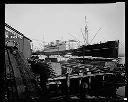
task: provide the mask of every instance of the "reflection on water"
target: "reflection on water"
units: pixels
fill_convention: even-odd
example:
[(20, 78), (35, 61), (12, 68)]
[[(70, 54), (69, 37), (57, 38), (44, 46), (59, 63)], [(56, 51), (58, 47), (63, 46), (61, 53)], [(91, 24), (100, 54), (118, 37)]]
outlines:
[(125, 86), (121, 86), (123, 87), (119, 87), (116, 92), (117, 96), (119, 97), (123, 97), (124, 99), (125, 95)]

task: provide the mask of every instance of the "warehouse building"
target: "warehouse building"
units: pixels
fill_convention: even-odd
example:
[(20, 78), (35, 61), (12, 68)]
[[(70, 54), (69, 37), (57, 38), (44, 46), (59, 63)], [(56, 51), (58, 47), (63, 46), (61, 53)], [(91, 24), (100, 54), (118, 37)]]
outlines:
[(30, 58), (31, 56), (32, 51), (31, 46), (31, 44), (32, 40), (31, 40), (15, 29), (9, 25), (5, 23), (5, 43), (11, 40), (13, 40), (16, 44), (20, 52), (22, 52), (25, 58)]

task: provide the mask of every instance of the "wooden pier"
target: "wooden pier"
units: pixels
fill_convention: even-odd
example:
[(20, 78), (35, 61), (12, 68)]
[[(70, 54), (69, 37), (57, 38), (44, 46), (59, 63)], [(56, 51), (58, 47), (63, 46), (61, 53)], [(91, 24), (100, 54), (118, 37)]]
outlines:
[[(103, 86), (107, 83), (108, 84), (110, 83), (112, 86), (114, 81), (110, 79), (109, 78), (109, 77), (113, 79), (116, 76), (112, 73), (97, 73), (95, 74), (84, 75), (82, 76), (78, 75), (74, 76), (69, 74), (66, 74), (66, 76), (62, 76), (54, 78), (49, 78), (48, 80), (50, 85), (50, 82), (55, 82), (56, 86), (59, 87), (61, 86), (62, 90), (66, 91), (64, 92), (67, 96), (68, 97), (73, 93), (71, 92), (76, 92), (76, 94), (80, 93), (81, 94), (88, 94), (88, 93), (91, 89), (92, 91), (94, 87), (95, 89), (95, 84), (92, 84), (96, 82), (96, 83), (99, 83), (99, 87), (102, 86)], [(98, 80), (97, 82), (94, 80), (96, 79)], [(58, 85), (58, 81), (60, 82)]]

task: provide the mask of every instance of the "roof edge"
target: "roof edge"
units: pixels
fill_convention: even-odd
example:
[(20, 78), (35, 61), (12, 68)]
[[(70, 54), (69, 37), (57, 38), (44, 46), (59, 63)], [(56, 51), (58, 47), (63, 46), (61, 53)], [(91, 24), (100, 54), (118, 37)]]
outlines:
[(23, 35), (25, 34), (23, 34), (14, 28), (9, 25), (10, 24), (5, 23), (5, 26), (12, 30), (21, 35), (32, 42), (32, 40), (25, 36)]

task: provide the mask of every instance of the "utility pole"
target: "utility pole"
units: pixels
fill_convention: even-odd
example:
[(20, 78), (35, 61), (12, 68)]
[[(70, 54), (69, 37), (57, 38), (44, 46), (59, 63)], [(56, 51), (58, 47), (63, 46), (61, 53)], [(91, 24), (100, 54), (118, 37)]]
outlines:
[(59, 55), (59, 44), (58, 46), (58, 57)]

